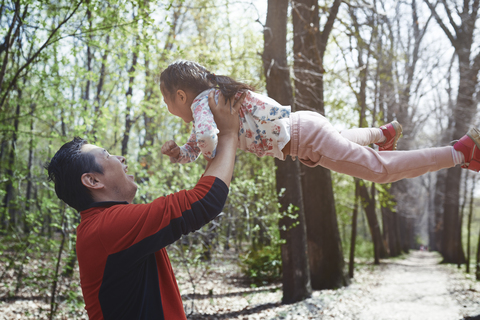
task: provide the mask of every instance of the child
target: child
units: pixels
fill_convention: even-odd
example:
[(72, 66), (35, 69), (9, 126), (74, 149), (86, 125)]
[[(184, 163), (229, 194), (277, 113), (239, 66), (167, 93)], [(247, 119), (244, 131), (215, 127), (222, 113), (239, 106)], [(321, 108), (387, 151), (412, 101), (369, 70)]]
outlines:
[[(361, 128), (337, 132), (324, 116), (314, 112), (306, 111), (290, 112), (290, 106), (283, 106), (266, 96), (255, 93), (250, 86), (236, 81), (229, 77), (216, 75), (197, 63), (188, 61), (177, 61), (168, 66), (160, 75), (160, 88), (169, 112), (183, 119), (186, 123), (193, 122), (193, 131), (186, 144), (180, 148), (174, 141), (167, 141), (162, 147), (162, 153), (169, 156), (173, 163), (186, 163), (195, 161), (201, 152), (208, 159), (214, 158), (218, 131), (208, 105), (208, 94), (214, 91), (217, 99), (220, 91), (226, 99), (237, 98), (245, 91), (246, 95), (239, 111), (240, 128), (238, 148), (260, 156), (273, 156), (283, 160), (289, 155), (293, 158), (298, 157), (303, 164), (312, 167), (319, 165), (335, 171), (378, 183), (389, 183), (405, 178), (410, 178), (460, 164), (465, 168), (478, 172), (480, 168), (480, 130), (473, 128), (453, 146), (406, 151), (395, 151), (397, 141), (402, 132), (401, 126), (395, 121), (379, 128)], [(372, 143), (379, 145), (380, 153), (366, 146)]]

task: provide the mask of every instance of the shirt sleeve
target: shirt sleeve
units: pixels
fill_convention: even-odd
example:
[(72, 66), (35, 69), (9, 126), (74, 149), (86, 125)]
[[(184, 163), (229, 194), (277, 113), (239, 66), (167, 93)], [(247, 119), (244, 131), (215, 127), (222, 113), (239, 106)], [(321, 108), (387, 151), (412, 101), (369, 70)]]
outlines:
[[(193, 116), (195, 120), (194, 127), (196, 138), (197, 145), (201, 151), (204, 156), (208, 159), (212, 159), (215, 157), (217, 144), (218, 144), (218, 136), (219, 131), (216, 124), (212, 113), (208, 104), (208, 95), (204, 95), (203, 97), (194, 100), (192, 106)], [(218, 99), (218, 95), (216, 95), (216, 99)]]
[(178, 158), (171, 158), (172, 162), (175, 163), (179, 163), (183, 164), (193, 162), (197, 159), (201, 151), (197, 144), (197, 140), (195, 132), (193, 130), (186, 144), (180, 147), (180, 152)]
[(152, 253), (157, 251), (176, 241), (183, 235), (197, 230), (220, 214), (222, 210), (228, 195), (228, 187), (222, 180), (212, 176), (207, 176), (201, 178), (195, 187), (190, 190), (183, 190), (167, 196), (158, 198), (149, 204), (139, 204), (117, 205), (107, 209), (102, 214), (101, 220), (98, 231), (102, 244), (109, 254), (120, 252), (135, 245), (136, 254), (140, 255)]

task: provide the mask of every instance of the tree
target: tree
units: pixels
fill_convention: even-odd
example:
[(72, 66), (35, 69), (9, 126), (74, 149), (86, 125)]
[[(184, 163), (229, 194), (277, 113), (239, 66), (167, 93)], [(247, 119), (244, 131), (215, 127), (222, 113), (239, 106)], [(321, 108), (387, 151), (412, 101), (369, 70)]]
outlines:
[[(283, 280), (283, 303), (292, 303), (302, 300), (311, 296), (310, 274), (307, 250), (306, 227), (304, 213), (299, 164), (298, 160), (294, 161), (289, 158), (285, 161), (275, 160), (277, 168), (276, 178), (277, 186), (277, 192), (283, 194), (279, 200), (282, 206), (281, 211), (287, 213), (279, 222), (282, 238), (286, 241), (282, 246)], [(266, 24), (264, 30), (264, 39), (265, 43), (263, 60), (268, 95), (283, 105), (292, 105), (293, 100), (289, 69), (287, 64), (286, 47), (288, 0), (269, 0)], [(297, 210), (292, 210), (295, 206)]]
[[(453, 115), (453, 135), (450, 140), (462, 137), (468, 130), (477, 111), (476, 90), (480, 68), (480, 53), (475, 53), (475, 40), (476, 23), (478, 19), (479, 0), (467, 0), (459, 5), (442, 1), (432, 3), (428, 0), (424, 0), (431, 11), (435, 19), (455, 49), (455, 53), (458, 60), (459, 72), (459, 79), (456, 103), (452, 111)], [(443, 219), (443, 232), (441, 252), (446, 263), (465, 263), (465, 257), (461, 243), (459, 228), (459, 198), (461, 174), (461, 168), (459, 166), (448, 169), (445, 188), (445, 195)], [(439, 13), (439, 9), (443, 9), (443, 13), (447, 18), (442, 18)]]
[[(368, 122), (366, 116), (369, 109), (373, 119), (372, 122), (375, 123), (376, 111), (376, 107), (374, 103), (372, 108), (367, 108), (367, 85), (370, 69), (370, 60), (372, 57), (372, 52), (371, 48), (378, 39), (378, 28), (376, 24), (376, 13), (368, 8), (361, 14), (357, 13), (358, 9), (352, 5), (349, 9), (351, 21), (351, 26), (349, 32), (356, 43), (357, 57), (357, 64), (354, 69), (359, 70), (358, 76), (352, 77), (353, 81), (358, 83), (358, 89), (354, 89), (355, 85), (350, 81), (351, 77), (348, 78), (349, 85), (355, 95), (358, 106), (359, 114), (359, 127), (366, 127)], [(376, 213), (376, 187), (372, 182), (369, 193), (366, 182), (355, 179), (355, 194), (360, 196), (368, 223), (374, 249), (374, 264), (380, 264), (379, 258), (387, 258), (388, 254), (382, 236), (378, 219)], [(350, 276), (353, 277), (353, 262), (354, 254), (351, 253), (350, 272)], [(369, 32), (365, 32), (371, 39), (364, 39), (362, 35), (364, 33), (361, 27), (365, 26)], [(355, 243), (353, 237), (356, 233), (352, 232), (351, 250), (353, 251)], [(364, 22), (359, 22), (359, 15), (366, 17)], [(351, 224), (356, 224), (355, 211), (354, 212), (354, 219)], [(355, 199), (355, 206), (358, 200)], [(346, 58), (344, 52), (344, 60)]]
[[(312, 288), (317, 290), (338, 288), (346, 285), (348, 280), (344, 273), (344, 261), (335, 208), (335, 204), (330, 171), (322, 167), (310, 168), (302, 165), (302, 186), (307, 228), (307, 234)], [(328, 17), (323, 29), (320, 30), (319, 2), (311, 0), (304, 0), (300, 1), (292, 1), (292, 7), (294, 38), (294, 45), (295, 103), (297, 110), (314, 110), (325, 115), (324, 106), (323, 76), (325, 72), (323, 62), (327, 44), (341, 1), (335, 0), (328, 11)]]

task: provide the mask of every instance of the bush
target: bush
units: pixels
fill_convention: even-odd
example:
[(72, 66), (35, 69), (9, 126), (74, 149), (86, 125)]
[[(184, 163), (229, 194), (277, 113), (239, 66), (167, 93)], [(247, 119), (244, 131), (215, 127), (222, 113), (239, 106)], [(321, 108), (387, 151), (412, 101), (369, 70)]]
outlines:
[(253, 286), (262, 285), (266, 285), (282, 278), (282, 263), (280, 245), (276, 246), (266, 246), (259, 250), (252, 250), (245, 255), (240, 257), (242, 271), (252, 282)]

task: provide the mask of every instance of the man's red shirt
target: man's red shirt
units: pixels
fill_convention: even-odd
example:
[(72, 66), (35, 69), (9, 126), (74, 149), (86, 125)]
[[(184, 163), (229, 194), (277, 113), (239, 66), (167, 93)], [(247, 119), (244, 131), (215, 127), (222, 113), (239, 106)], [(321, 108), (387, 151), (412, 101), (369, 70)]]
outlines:
[(217, 216), (223, 208), (228, 194), (228, 188), (223, 181), (211, 175), (200, 179), (194, 189), (181, 191), (155, 200), (148, 204), (129, 204), (125, 202), (102, 202), (93, 204), (92, 207), (81, 212), (81, 222), (77, 229), (77, 254), (79, 263), (81, 286), (89, 318), (93, 320), (108, 319), (155, 319), (182, 320), (186, 319), (179, 290), (165, 247), (179, 239), (183, 235), (197, 230)]

